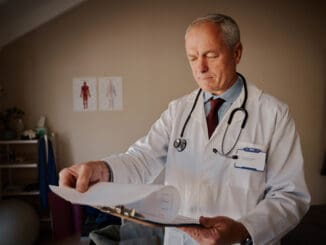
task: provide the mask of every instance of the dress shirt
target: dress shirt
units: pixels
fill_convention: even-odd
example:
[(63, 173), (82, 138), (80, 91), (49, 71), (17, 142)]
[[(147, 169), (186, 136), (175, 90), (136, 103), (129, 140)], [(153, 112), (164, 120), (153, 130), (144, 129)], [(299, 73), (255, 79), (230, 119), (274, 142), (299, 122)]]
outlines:
[(222, 118), (235, 100), (237, 99), (241, 92), (243, 86), (243, 82), (240, 77), (238, 77), (236, 82), (228, 89), (225, 92), (218, 96), (208, 92), (203, 91), (205, 92), (203, 93), (204, 99), (204, 107), (206, 116), (207, 116), (210, 110), (211, 105), (208, 102), (212, 99), (221, 98), (225, 101), (221, 106), (219, 109), (218, 114), (218, 118), (220, 122)]

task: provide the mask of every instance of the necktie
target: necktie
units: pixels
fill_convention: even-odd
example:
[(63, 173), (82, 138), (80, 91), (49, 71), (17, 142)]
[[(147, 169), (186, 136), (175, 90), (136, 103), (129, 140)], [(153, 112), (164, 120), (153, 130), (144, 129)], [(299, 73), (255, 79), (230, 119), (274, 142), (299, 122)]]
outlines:
[(220, 107), (224, 102), (224, 100), (220, 98), (216, 98), (218, 99), (214, 99), (210, 100), (210, 103), (211, 107), (206, 119), (207, 119), (208, 135), (209, 139), (210, 138), (215, 129), (218, 124), (218, 111)]

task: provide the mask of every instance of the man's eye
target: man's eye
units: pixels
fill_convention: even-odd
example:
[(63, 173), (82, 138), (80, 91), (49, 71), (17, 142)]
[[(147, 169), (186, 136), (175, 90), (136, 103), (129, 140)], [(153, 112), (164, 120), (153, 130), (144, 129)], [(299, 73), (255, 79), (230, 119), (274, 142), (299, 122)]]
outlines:
[(189, 61), (195, 61), (197, 58), (193, 56), (189, 57), (188, 56)]
[(205, 56), (208, 58), (214, 58), (218, 57), (218, 55), (214, 53), (209, 53)]

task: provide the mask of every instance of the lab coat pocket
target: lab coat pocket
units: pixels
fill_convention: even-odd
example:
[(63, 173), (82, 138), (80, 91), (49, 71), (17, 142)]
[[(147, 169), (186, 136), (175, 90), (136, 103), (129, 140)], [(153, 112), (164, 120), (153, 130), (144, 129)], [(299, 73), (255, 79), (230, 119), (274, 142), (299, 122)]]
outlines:
[(238, 145), (236, 152), (238, 159), (234, 159), (230, 160), (229, 170), (229, 184), (231, 188), (236, 189), (239, 195), (244, 195), (244, 198), (249, 198), (253, 200), (257, 201), (263, 196), (265, 187), (266, 171), (266, 147), (259, 145), (250, 144), (241, 142)]
[(233, 186), (237, 188), (241, 188), (243, 191), (250, 192), (255, 191), (255, 192), (260, 190), (263, 189), (265, 181), (265, 172), (255, 170), (240, 168), (233, 166), (230, 170), (230, 175), (229, 182), (230, 186)]

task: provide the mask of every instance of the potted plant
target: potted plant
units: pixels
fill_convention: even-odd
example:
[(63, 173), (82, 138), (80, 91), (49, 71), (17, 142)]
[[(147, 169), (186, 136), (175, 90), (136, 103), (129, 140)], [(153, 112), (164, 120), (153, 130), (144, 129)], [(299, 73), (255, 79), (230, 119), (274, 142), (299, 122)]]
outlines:
[(25, 113), (22, 109), (15, 107), (11, 107), (0, 113), (1, 131), (1, 139), (6, 140), (11, 140), (17, 138), (15, 137), (20, 137), (20, 132), (19, 131), (23, 130), (23, 124), (22, 119)]

